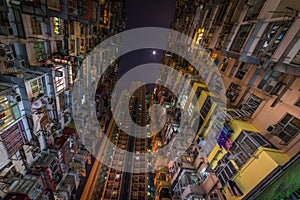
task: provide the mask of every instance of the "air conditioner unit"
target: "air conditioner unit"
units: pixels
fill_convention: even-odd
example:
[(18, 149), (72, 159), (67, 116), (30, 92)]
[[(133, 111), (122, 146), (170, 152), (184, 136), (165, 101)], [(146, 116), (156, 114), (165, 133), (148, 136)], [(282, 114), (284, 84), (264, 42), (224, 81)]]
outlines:
[(238, 94), (233, 92), (234, 91), (231, 91), (227, 93), (227, 98), (232, 102), (234, 102), (238, 96)]
[(11, 94), (7, 96), (7, 97), (10, 102), (20, 102), (21, 100), (21, 98), (19, 94)]
[(277, 135), (278, 131), (276, 128), (277, 127), (273, 125), (269, 125), (271, 126), (268, 126), (267, 130), (266, 128), (267, 133), (274, 135)]
[(267, 82), (262, 89), (264, 91), (269, 94), (271, 94), (274, 89), (278, 83), (278, 81), (272, 80), (271, 80)]

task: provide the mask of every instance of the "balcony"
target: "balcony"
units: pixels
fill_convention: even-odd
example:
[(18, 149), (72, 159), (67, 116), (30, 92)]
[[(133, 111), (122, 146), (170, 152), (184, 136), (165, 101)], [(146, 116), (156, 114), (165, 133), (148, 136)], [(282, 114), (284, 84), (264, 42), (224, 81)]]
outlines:
[(203, 186), (201, 185), (196, 186), (194, 185), (188, 185), (185, 189), (181, 196), (181, 199), (186, 199), (189, 195), (193, 194), (194, 195), (204, 195)]
[[(248, 159), (248, 160), (240, 169), (237, 173), (232, 179), (243, 193), (245, 195), (240, 198), (245, 196), (267, 177), (275, 170), (280, 167), (287, 163), (290, 158), (284, 153), (282, 151), (269, 148), (259, 147), (252, 157)], [(229, 191), (227, 185), (224, 190), (224, 193), (227, 199), (231, 199), (233, 197)]]
[(190, 184), (187, 186), (185, 188), (181, 196), (182, 199), (186, 199), (189, 195), (199, 195), (204, 196), (208, 194), (214, 188), (217, 183), (218, 185), (218, 178), (214, 175), (211, 174), (203, 181), (198, 184), (200, 185), (194, 185)]

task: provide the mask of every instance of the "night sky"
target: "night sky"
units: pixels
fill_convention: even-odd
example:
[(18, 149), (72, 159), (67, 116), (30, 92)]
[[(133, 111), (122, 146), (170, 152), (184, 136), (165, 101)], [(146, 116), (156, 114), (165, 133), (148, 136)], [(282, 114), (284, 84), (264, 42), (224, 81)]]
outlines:
[[(145, 27), (158, 27), (169, 28), (174, 15), (175, 9), (175, 0), (127, 0), (126, 3), (127, 20), (126, 27), (127, 30), (136, 28)], [(130, 69), (142, 64), (151, 63), (160, 63), (162, 56), (162, 51), (156, 51), (159, 53), (155, 56), (152, 55), (152, 49), (142, 49), (144, 50), (139, 50), (131, 52), (122, 56), (120, 63), (120, 75), (124, 74)]]

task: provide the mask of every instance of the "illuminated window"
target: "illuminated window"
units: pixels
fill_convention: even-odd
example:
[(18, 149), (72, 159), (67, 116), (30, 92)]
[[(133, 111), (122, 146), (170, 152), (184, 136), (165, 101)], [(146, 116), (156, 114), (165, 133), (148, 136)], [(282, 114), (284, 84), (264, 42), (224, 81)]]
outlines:
[(80, 48), (80, 50), (85, 50), (85, 39), (81, 39)]
[(107, 24), (108, 18), (108, 13), (106, 9), (103, 11), (103, 24)]
[(191, 157), (186, 155), (182, 155), (180, 158), (182, 162), (187, 163), (193, 163), (194, 161), (195, 160)]
[(20, 117), (20, 114), (19, 109), (17, 103), (11, 102), (10, 102), (6, 95), (2, 95), (1, 97), (0, 95), (0, 130), (1, 130), (6, 127)]
[(31, 28), (33, 34), (41, 35), (42, 33), (41, 23), (39, 22), (37, 22), (36, 18), (34, 16), (30, 16)]
[(35, 42), (37, 43), (34, 43), (34, 47), (36, 55), (37, 62), (38, 61), (45, 60), (43, 59), (47, 56), (46, 55), (43, 43), (39, 42)]
[(187, 101), (187, 98), (189, 98), (185, 95), (183, 95), (181, 103), (182, 108), (184, 108)]
[(197, 32), (194, 37), (194, 39), (196, 43), (196, 44), (200, 44), (200, 43), (202, 40), (204, 33), (204, 29), (199, 28)]
[(42, 78), (40, 78), (30, 81), (31, 92), (33, 96), (36, 96), (41, 93), (44, 93), (43, 88)]
[(207, 36), (204, 40), (204, 46), (207, 47), (209, 46), (212, 39), (214, 35), (215, 29), (216, 28), (211, 28), (209, 31), (208, 35)]
[(269, 24), (264, 32), (264, 33), (260, 39), (254, 51), (254, 54), (261, 55), (266, 55), (264, 54), (271, 56), (275, 51), (284, 37), (291, 23), (291, 21), (280, 21), (278, 22), (273, 22), (269, 23)]

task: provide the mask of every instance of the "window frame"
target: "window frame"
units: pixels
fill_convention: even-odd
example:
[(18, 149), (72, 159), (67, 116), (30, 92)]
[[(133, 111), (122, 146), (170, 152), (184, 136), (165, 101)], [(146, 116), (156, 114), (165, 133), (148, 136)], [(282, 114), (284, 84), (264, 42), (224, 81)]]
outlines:
[(211, 109), (213, 105), (212, 98), (210, 96), (206, 96), (208, 97), (206, 98), (200, 111), (200, 116), (201, 114), (202, 119), (205, 119), (210, 111), (211, 111)]
[(272, 144), (266, 140), (263, 136), (258, 133), (243, 130), (239, 135), (237, 139), (235, 140), (230, 148), (229, 152), (233, 155), (233, 159), (239, 168), (243, 168), (242, 167), (253, 155), (257, 150), (260, 147), (272, 147)]
[[(44, 88), (43, 77), (38, 77), (29, 81), (30, 91), (32, 95), (32, 96), (36, 97), (37, 95), (41, 93), (45, 93), (44, 90)], [(33, 88), (37, 88), (37, 91), (35, 92), (33, 92)], [(36, 81), (36, 84), (34, 85), (31, 84), (35, 81)]]
[[(289, 144), (300, 132), (300, 119), (299, 119), (291, 114), (290, 113), (286, 113), (282, 119), (278, 122), (276, 126), (280, 128), (276, 133), (276, 136), (280, 138), (284, 145), (285, 144)], [(295, 132), (296, 130), (295, 134), (289, 133), (288, 130), (291, 130), (292, 127)], [(299, 125), (291, 123), (295, 120), (296, 120), (298, 124)], [(289, 117), (289, 119), (285, 119), (288, 117)], [(284, 122), (285, 121), (287, 122)], [(287, 136), (289, 137), (286, 137)], [(286, 138), (288, 139), (285, 139)]]
[(240, 52), (242, 49), (246, 41), (249, 36), (253, 26), (253, 24), (247, 23), (249, 24), (244, 24), (240, 26), (238, 31), (233, 42), (232, 43), (230, 47), (230, 51), (236, 52)]
[(248, 71), (249, 71), (250, 65), (244, 62), (242, 62), (239, 67), (235, 75), (235, 79), (236, 78), (240, 80), (243, 80)]
[[(227, 91), (226, 92), (226, 97), (232, 102), (234, 102), (239, 95), (239, 93), (240, 89), (239, 91), (240, 86), (237, 84), (233, 82), (232, 82), (229, 87)], [(235, 99), (234, 97), (235, 95)]]
[[(270, 22), (267, 26), (265, 30), (255, 48), (252, 54), (259, 55), (265, 54), (269, 55), (273, 54), (277, 49), (281, 42), (284, 38), (292, 22), (292, 20), (281, 20), (283, 21), (278, 21)], [(274, 35), (270, 34), (274, 33)]]
[(263, 99), (259, 97), (254, 94), (251, 94), (244, 104), (242, 105), (241, 110), (247, 111), (246, 112), (250, 115), (248, 116), (252, 116), (257, 110), (263, 101)]
[(41, 23), (37, 22), (36, 17), (34, 16), (30, 16), (30, 22), (31, 26), (32, 34), (37, 35), (42, 35), (42, 28)]
[(226, 72), (227, 67), (228, 69), (229, 62), (229, 58), (225, 57), (227, 58), (224, 58), (222, 63), (220, 67), (220, 71), (222, 72)]
[[(232, 161), (228, 160), (223, 166), (219, 165), (217, 167), (216, 171), (216, 175), (218, 178), (218, 179), (223, 187), (225, 186), (227, 181), (232, 179), (237, 173), (237, 169), (234, 166), (232, 162)], [(229, 172), (231, 173), (228, 173)]]

